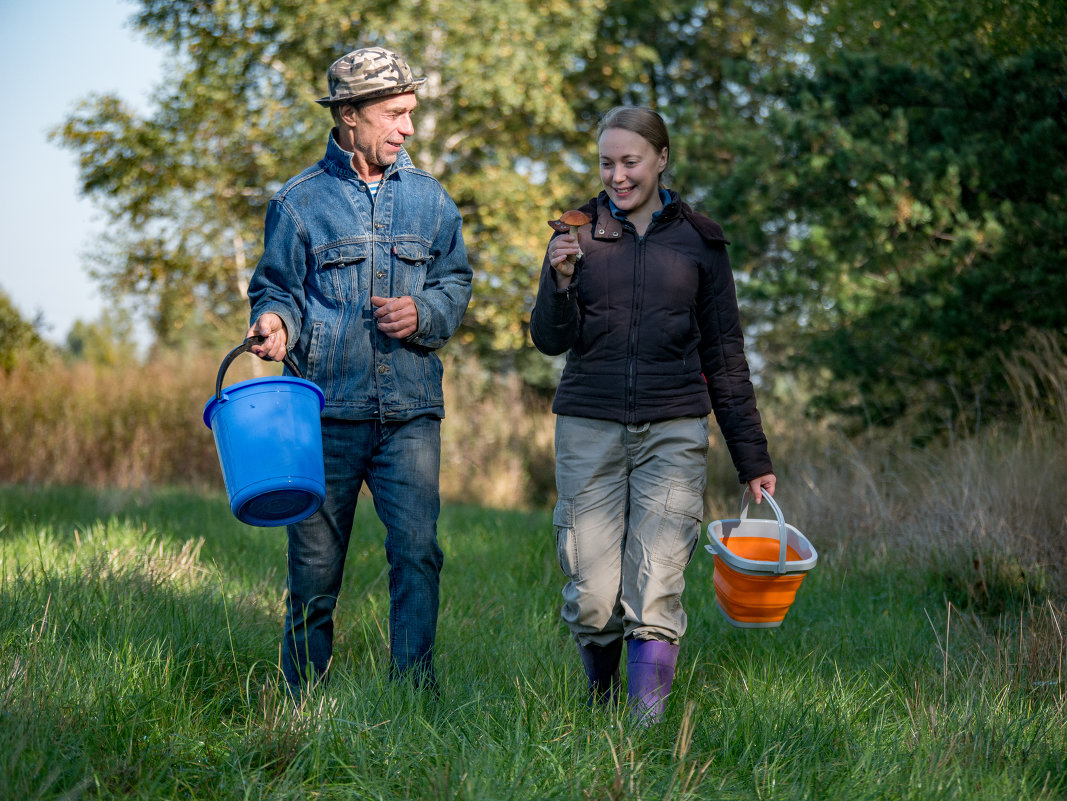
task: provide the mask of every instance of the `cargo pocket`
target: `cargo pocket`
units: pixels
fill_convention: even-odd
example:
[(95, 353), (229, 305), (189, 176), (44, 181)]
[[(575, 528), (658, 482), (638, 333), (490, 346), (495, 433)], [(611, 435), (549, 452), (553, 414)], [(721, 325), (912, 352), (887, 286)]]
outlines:
[(650, 557), (652, 561), (683, 568), (688, 564), (692, 557), (699, 540), (700, 528), (703, 512), (703, 495), (693, 487), (680, 483), (670, 482), (659, 529)]
[(553, 514), (553, 524), (555, 528), (556, 546), (558, 562), (562, 571), (569, 579), (576, 580), (579, 576), (579, 565), (577, 545), (574, 529), (574, 500), (570, 498), (558, 498)]

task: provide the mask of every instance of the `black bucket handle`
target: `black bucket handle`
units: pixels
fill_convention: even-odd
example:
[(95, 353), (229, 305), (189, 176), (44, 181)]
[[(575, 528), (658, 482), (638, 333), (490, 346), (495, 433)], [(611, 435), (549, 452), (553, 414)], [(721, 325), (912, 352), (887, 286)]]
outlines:
[[(222, 392), (222, 383), (226, 372), (231, 363), (240, 355), (250, 350), (253, 346), (262, 344), (267, 337), (259, 335), (254, 335), (244, 340), (244, 342), (229, 352), (224, 359), (220, 367), (216, 384), (216, 400), (221, 400)], [(303, 378), (302, 374), (287, 352), (283, 360), (284, 365), (298, 378)]]

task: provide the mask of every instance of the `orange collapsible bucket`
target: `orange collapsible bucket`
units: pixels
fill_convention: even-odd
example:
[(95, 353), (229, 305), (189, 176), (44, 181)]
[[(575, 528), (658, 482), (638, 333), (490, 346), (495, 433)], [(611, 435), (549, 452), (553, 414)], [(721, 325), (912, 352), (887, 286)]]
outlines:
[(817, 563), (817, 554), (813, 546), (799, 530), (785, 523), (780, 508), (770, 495), (764, 493), (763, 498), (775, 512), (776, 520), (747, 519), (749, 492), (746, 486), (742, 499), (739, 519), (713, 521), (708, 527), (709, 545), (704, 547), (714, 558), (714, 585), (717, 605), (724, 616), (734, 626), (746, 628), (770, 628), (780, 626), (806, 574)]

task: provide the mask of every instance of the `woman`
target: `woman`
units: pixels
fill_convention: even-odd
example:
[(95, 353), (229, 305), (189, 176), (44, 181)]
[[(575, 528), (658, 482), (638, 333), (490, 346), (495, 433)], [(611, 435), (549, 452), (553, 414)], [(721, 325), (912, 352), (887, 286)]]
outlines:
[(618, 699), (622, 645), (627, 644), (628, 698), (645, 724), (659, 721), (671, 685), (687, 618), (681, 604), (684, 571), (698, 543), (702, 520), (709, 432), (707, 416), (713, 409), (741, 481), (760, 503), (763, 491), (773, 495), (775, 481), (746, 360), (734, 284), (721, 226), (692, 210), (660, 182), (669, 160), (669, 135), (660, 115), (643, 107), (618, 107), (606, 113), (597, 130), (603, 192), (580, 209), (593, 219), (575, 233), (556, 233), (548, 245), (531, 322), (532, 341), (546, 355), (567, 354), (567, 363), (554, 399), (557, 501), (554, 514), (559, 562), (568, 579), (561, 613), (576, 641), (589, 682), (590, 703)]

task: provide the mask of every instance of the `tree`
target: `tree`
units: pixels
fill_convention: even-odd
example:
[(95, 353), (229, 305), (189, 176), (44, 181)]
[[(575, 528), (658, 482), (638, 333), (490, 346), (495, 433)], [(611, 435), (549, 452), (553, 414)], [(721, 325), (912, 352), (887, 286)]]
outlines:
[[(1067, 22), (1067, 11), (1048, 2), (1029, 4), (1030, 18), (1016, 8), (999, 27), (991, 3), (965, 9), (935, 0), (913, 3), (910, 25), (883, 5), (864, 8), (844, 0), (824, 9), (809, 61), (765, 76), (750, 87), (763, 118), (757, 125), (731, 119), (711, 195), (732, 212), (726, 226), (742, 244), (733, 253), (751, 278), (741, 290), (761, 311), (763, 352), (780, 369), (805, 376), (817, 389), (817, 408), (845, 412), (868, 424), (923, 417), (926, 429), (949, 418), (973, 422), (986, 415), (1012, 412), (1015, 402), (1003, 377), (1001, 358), (1024, 341), (1028, 330), (1061, 331), (1067, 316), (1067, 214), (1062, 187), (1067, 176), (1067, 134), (1064, 25), (1040, 44), (1026, 37), (1037, 19)], [(934, 30), (949, 42), (935, 46)]]
[[(795, 242), (790, 252), (805, 264), (822, 263), (821, 320), (811, 320), (804, 363), (830, 366), (832, 380), (856, 388), (851, 398), (824, 392), (834, 406), (861, 403), (868, 418), (887, 422), (922, 404), (972, 420), (1013, 406), (1002, 376), (1000, 357), (1019, 346), (1030, 329), (1055, 330), (1067, 321), (1067, 210), (1062, 189), (1067, 176), (1067, 122), (1058, 106), (1058, 83), (1067, 72), (1063, 51), (1035, 50), (1016, 58), (997, 58), (972, 49), (943, 54), (943, 64), (930, 70), (886, 67), (873, 58), (846, 57), (824, 70), (814, 89), (832, 111), (836, 131), (820, 128), (799, 133), (792, 143), (805, 153), (795, 204), (802, 207), (814, 191), (844, 189), (849, 201), (828, 214), (826, 202), (806, 213), (809, 234)], [(816, 102), (809, 88), (800, 104)]]
[(547, 232), (544, 221), (552, 218), (582, 178), (573, 168), (583, 142), (577, 137), (568, 77), (590, 49), (599, 2), (589, 3), (584, 14), (574, 15), (562, 0), (501, 4), (487, 0), (452, 0), (342, 3), (253, 0), (207, 4), (194, 0), (142, 0), (136, 26), (172, 51), (176, 73), (158, 90), (151, 118), (138, 118), (113, 97), (90, 97), (54, 135), (79, 155), (83, 191), (106, 209), (116, 233), (98, 256), (96, 274), (112, 298), (133, 295), (144, 299), (151, 326), (162, 343), (179, 341), (193, 321), (229, 340), (244, 332), (248, 313), (244, 292), (258, 254), (266, 202), (281, 183), (322, 156), (330, 117), (312, 101), (324, 93), (325, 71), (333, 59), (356, 46), (381, 45), (401, 51), (429, 81), (420, 95), (419, 122), (410, 150), (415, 161), (439, 177), (460, 206), (476, 282), (476, 295), (459, 339), (487, 351), (519, 348), (524, 338), (523, 322)]
[(40, 333), (41, 323), (40, 319), (31, 322), (24, 319), (5, 292), (0, 289), (0, 372), (9, 372), (19, 364), (37, 362), (47, 362), (54, 354), (54, 348), (44, 340)]
[(618, 102), (650, 105), (666, 116), (672, 132), (671, 185), (725, 226), (746, 317), (767, 367), (817, 391), (818, 407), (883, 422), (918, 413), (935, 419), (1012, 409), (996, 355), (1019, 344), (1025, 330), (1063, 327), (1064, 200), (1067, 6), (1057, 0), (1004, 4), (994, 0), (798, 0), (794, 3), (592, 0), (577, 13), (562, 1), (416, 0), (303, 3), (296, 0), (142, 0), (136, 24), (173, 54), (176, 73), (158, 92), (151, 118), (137, 118), (112, 97), (89, 98), (55, 135), (80, 157), (82, 189), (106, 209), (117, 232), (98, 254), (96, 273), (113, 299), (139, 297), (161, 342), (239, 337), (248, 321), (244, 290), (259, 252), (264, 206), (283, 181), (322, 156), (327, 117), (312, 100), (322, 94), (326, 65), (356, 45), (384, 45), (405, 53), (417, 71), (427, 74), (411, 156), (440, 178), (462, 209), (476, 292), (456, 345), (544, 380), (547, 365), (527, 348), (525, 327), (548, 230), (544, 223), (597, 191), (592, 132), (600, 115)]
[(124, 310), (106, 310), (99, 319), (91, 323), (79, 320), (74, 323), (66, 337), (66, 352), (68, 357), (76, 361), (85, 361), (98, 366), (113, 367), (135, 364), (137, 357), (137, 348), (133, 333), (133, 322), (128, 312)]

